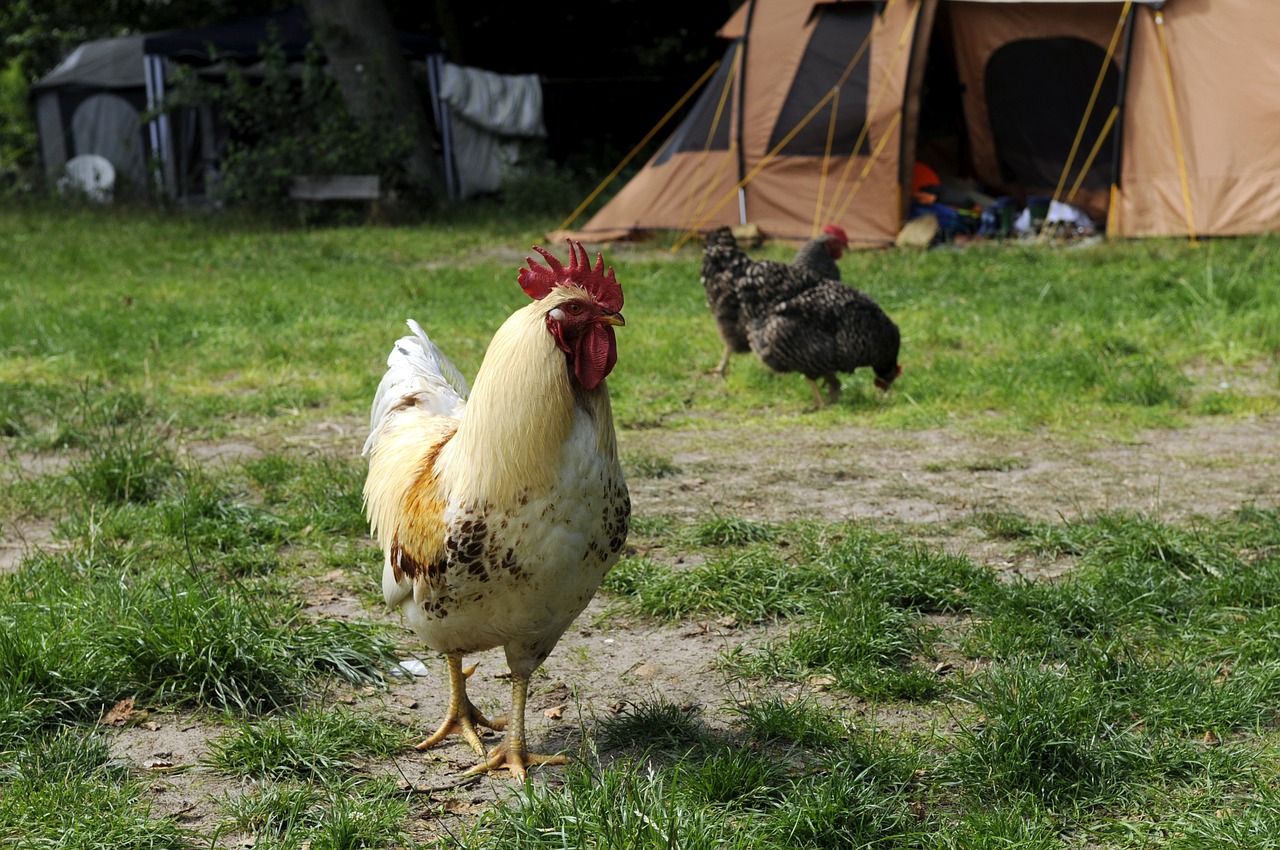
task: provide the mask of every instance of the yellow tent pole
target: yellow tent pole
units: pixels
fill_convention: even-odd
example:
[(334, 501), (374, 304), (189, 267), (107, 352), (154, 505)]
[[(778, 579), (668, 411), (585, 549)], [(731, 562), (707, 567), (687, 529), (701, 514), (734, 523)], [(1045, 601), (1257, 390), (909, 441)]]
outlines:
[(827, 175), (830, 163), (839, 105), (839, 91), (837, 87), (832, 103), (831, 117), (829, 123), (819, 184), (818, 196), (814, 212), (814, 218), (811, 230), (811, 236), (817, 237), (821, 223), (821, 218)]
[[(676, 243), (671, 249), (673, 253), (677, 251), (696, 234), (699, 227), (737, 195), (738, 191), (748, 184), (799, 132), (831, 99), (869, 45), (874, 31), (874, 27), (846, 67), (836, 86), (817, 102), (814, 106), (759, 162), (708, 212), (697, 221)], [(895, 0), (888, 0), (881, 16), (893, 6)]]
[(1119, 216), (1119, 190), (1117, 185), (1112, 183), (1110, 189), (1110, 195), (1108, 209), (1108, 215), (1106, 223), (1106, 234), (1108, 238), (1112, 238), (1118, 234), (1120, 225)]
[(1106, 139), (1119, 113), (1119, 107), (1113, 107), (1100, 132), (1096, 141), (1081, 167), (1076, 179), (1066, 197), (1068, 203), (1073, 201), (1082, 184), (1089, 169), (1092, 165), (1103, 143)]
[[(819, 201), (815, 210), (814, 224), (812, 230), (813, 236), (818, 233), (819, 224), (823, 216), (822, 209), (822, 199), (825, 194), (825, 184), (828, 171), (828, 160), (833, 146), (835, 123), (837, 118), (838, 90), (846, 81), (854, 68), (870, 47), (875, 30), (873, 26), (844, 70), (833, 90), (836, 95), (829, 128), (826, 151), (820, 182)], [(860, 149), (869, 131), (869, 118), (864, 120), (864, 124), (853, 146), (854, 153)], [(852, 162), (852, 156), (843, 170), (833, 195), (833, 208), (835, 199), (839, 194), (848, 176), (849, 168)], [(891, 0), (884, 9), (879, 20), (883, 21), (883, 15), (894, 5)]]
[(734, 198), (739, 190), (746, 185), (782, 150), (807, 123), (831, 98), (831, 93), (821, 99), (804, 119), (803, 119), (736, 184), (715, 206), (698, 220), (672, 248), (673, 253), (681, 247), (696, 233), (698, 227), (722, 208), (727, 203)]
[(1155, 11), (1154, 16), (1162, 58), (1162, 64), (1165, 74), (1166, 92), (1168, 99), (1172, 131), (1190, 241), (1196, 244), (1197, 238), (1192, 208), (1187, 169), (1179, 127), (1179, 120), (1176, 105), (1176, 99), (1162, 11)]
[(696, 233), (698, 227), (722, 208), (727, 203), (734, 198), (739, 190), (750, 182), (794, 137), (807, 123), (832, 97), (830, 92), (819, 101), (807, 116), (803, 119), (736, 184), (715, 206), (698, 220), (672, 248), (673, 253), (681, 247)]
[[(697, 164), (694, 170), (694, 174), (700, 174), (709, 152), (715, 133), (724, 114), (724, 108), (735, 79), (740, 75), (743, 45), (739, 42), (733, 60), (733, 68), (726, 78), (709, 131)], [(696, 208), (690, 214), (690, 208), (697, 193), (696, 180), (690, 181), (683, 218), (690, 218), (702, 210), (713, 187), (729, 161), (729, 156), (726, 154), (721, 165), (708, 181)], [(731, 142), (728, 154), (733, 154), (736, 143)]]
[[(874, 99), (868, 109), (862, 133), (850, 154), (849, 160), (842, 175), (841, 190), (856, 158), (863, 139), (869, 134), (871, 117), (875, 114), (893, 76), (892, 70), (909, 41), (908, 37), (914, 30), (916, 21), (923, 3), (917, 5), (910, 15), (888, 64), (889, 71), (883, 77)], [(829, 217), (837, 221), (844, 216), (869, 174), (872, 167), (885, 147), (890, 136), (902, 119), (902, 110), (900, 105), (889, 127), (883, 135), (838, 212)], [(840, 193), (838, 188), (835, 198)], [(832, 209), (835, 209), (834, 199)]]
[[(1117, 25), (1107, 49), (1087, 105), (1056, 188), (1052, 197), (1057, 202), (1062, 196), (1062, 192), (1094, 108), (1108, 69), (1132, 6), (1132, 0), (1126, 0), (1121, 10)], [(1106, 136), (1104, 130), (1101, 136)]]
[(869, 175), (874, 164), (886, 146), (889, 139), (901, 121), (902, 111), (898, 110), (889, 124), (861, 172), (858, 180), (854, 185), (839, 212), (833, 217), (838, 221), (847, 211), (861, 186)]
[(662, 128), (709, 78), (716, 71), (720, 64), (718, 59), (691, 87), (614, 169), (589, 195), (579, 206), (556, 230), (564, 230), (582, 213), (617, 176), (634, 157)]

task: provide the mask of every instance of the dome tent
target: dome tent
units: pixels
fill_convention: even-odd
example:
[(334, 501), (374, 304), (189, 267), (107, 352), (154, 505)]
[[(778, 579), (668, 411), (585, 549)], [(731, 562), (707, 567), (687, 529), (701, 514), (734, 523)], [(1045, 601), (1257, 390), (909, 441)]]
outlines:
[(845, 228), (853, 244), (890, 244), (908, 215), (915, 161), (922, 158), (937, 170), (974, 179), (990, 194), (1061, 196), (1105, 221), (1108, 233), (1121, 236), (1226, 235), (1267, 231), (1280, 227), (1280, 150), (1272, 142), (1280, 111), (1280, 62), (1259, 16), (1280, 16), (1280, 9), (1241, 0), (1174, 0), (1155, 2), (992, 0), (747, 0), (719, 31), (729, 42), (723, 61), (675, 131), (638, 174), (573, 236), (594, 241), (622, 238), (647, 230), (706, 231), (717, 226), (753, 223), (768, 237), (804, 240), (829, 221)]

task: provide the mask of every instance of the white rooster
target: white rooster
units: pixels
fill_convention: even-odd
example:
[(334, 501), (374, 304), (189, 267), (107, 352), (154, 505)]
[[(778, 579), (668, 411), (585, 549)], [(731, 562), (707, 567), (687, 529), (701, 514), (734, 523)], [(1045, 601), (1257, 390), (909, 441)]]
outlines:
[[(513, 313), (494, 335), (470, 393), (460, 372), (411, 320), (412, 334), (396, 342), (372, 406), (371, 431), (364, 450), (370, 462), (364, 492), (371, 528), (384, 550), (383, 593), (389, 606), (398, 607), (424, 644), (446, 656), (452, 689), (447, 715), (437, 731), (417, 746), (430, 748), (452, 734), (462, 734), (483, 761), (468, 773), (504, 768), (520, 779), (529, 765), (565, 760), (527, 751), (524, 719), (529, 679), (589, 601), (622, 550), (629, 528), (630, 504), (618, 457), (606, 377), (618, 360), (614, 328), (624, 325), (622, 289), (599, 255), (593, 268), (580, 244), (571, 243), (568, 267), (539, 247), (548, 267), (528, 258), (517, 280), (534, 302)], [(504, 648), (512, 679), (511, 709), (506, 722), (487, 719), (467, 698), (462, 656), (500, 646)], [(487, 755), (476, 727), (505, 727), (505, 739)]]

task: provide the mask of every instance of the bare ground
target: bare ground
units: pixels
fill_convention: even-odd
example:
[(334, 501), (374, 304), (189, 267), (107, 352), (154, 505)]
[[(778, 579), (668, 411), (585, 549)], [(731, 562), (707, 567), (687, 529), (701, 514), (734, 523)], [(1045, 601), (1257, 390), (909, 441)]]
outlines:
[[(1267, 508), (1280, 505), (1280, 416), (1223, 424), (1208, 419), (1181, 430), (1147, 432), (1137, 440), (1090, 445), (1044, 436), (993, 439), (943, 431), (892, 434), (856, 427), (774, 431), (730, 426), (634, 431), (619, 436), (624, 455), (662, 458), (679, 471), (671, 476), (630, 480), (635, 515), (695, 518), (711, 513), (768, 520), (807, 518), (911, 524), (942, 546), (1002, 570), (1051, 574), (1063, 566), (1037, 563), (978, 533), (969, 522), (976, 512), (1009, 511), (1041, 519), (1083, 518), (1105, 511), (1131, 511), (1171, 521), (1216, 515), (1249, 505)], [(702, 711), (712, 726), (727, 727), (736, 694), (716, 668), (716, 658), (725, 649), (764, 638), (766, 630), (710, 621), (657, 626), (608, 615), (609, 600), (597, 598), (565, 637), (535, 682), (528, 709), (530, 743), (537, 750), (575, 752), (591, 742), (597, 718), (658, 697)], [(207, 720), (178, 714), (143, 712), (112, 733), (114, 752), (153, 780), (150, 794), (156, 812), (175, 814), (186, 824), (211, 836), (219, 819), (215, 800), (247, 790), (198, 766), (211, 738), (224, 730)], [(394, 774), (404, 787), (417, 789), (409, 831), (420, 838), (465, 830), (478, 812), (513, 788), (507, 779), (487, 777), (459, 786), (455, 777), (476, 758), (462, 742), (452, 742), (428, 752), (407, 751), (390, 763), (368, 764), (369, 772)], [(386, 692), (345, 692), (330, 697), (405, 725), (407, 736), (427, 735), (443, 715), (448, 693), (442, 664), (426, 652), (427, 675), (395, 684)], [(359, 423), (329, 423), (271, 446), (254, 440), (187, 447), (193, 456), (211, 463), (244, 461), (268, 451), (289, 450), (354, 456), (359, 451)], [(311, 607), (320, 617), (390, 617), (363, 607), (360, 593), (380, 579), (372, 557), (366, 574), (331, 573), (311, 590)], [(494, 715), (504, 712), (510, 694), (500, 653), (485, 653), (469, 688), (477, 705)], [(51, 544), (48, 527), (11, 522), (0, 528), (0, 570), (13, 566), (22, 551)], [(222, 835), (217, 846), (252, 846), (252, 836)], [(558, 768), (536, 771), (536, 781), (556, 785)], [(894, 723), (894, 717), (867, 717), (869, 723)]]

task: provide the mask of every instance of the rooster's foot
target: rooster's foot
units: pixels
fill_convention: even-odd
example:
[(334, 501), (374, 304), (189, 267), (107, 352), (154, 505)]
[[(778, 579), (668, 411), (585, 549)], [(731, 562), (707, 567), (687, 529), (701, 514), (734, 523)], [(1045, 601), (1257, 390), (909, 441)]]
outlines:
[(462, 735), (478, 755), (485, 756), (485, 749), (480, 739), (478, 728), (481, 727), (497, 731), (503, 730), (506, 726), (501, 719), (489, 720), (467, 700), (465, 708), (456, 715), (451, 711), (436, 732), (414, 746), (418, 750), (426, 750), (439, 744), (451, 735)]
[(505, 740), (492, 750), (487, 759), (464, 773), (463, 776), (474, 776), (504, 769), (510, 770), (512, 778), (522, 780), (526, 778), (527, 768), (537, 765), (567, 765), (568, 757), (562, 754), (550, 755), (526, 752), (523, 746), (511, 747), (509, 741)]
[(473, 705), (466, 694), (465, 682), (476, 670), (475, 664), (463, 670), (460, 659), (449, 655), (448, 659), (451, 687), (450, 704), (444, 720), (436, 732), (414, 746), (418, 751), (434, 747), (450, 735), (461, 734), (477, 754), (484, 758), (486, 752), (476, 727), (500, 731), (506, 727), (504, 718), (490, 720)]

